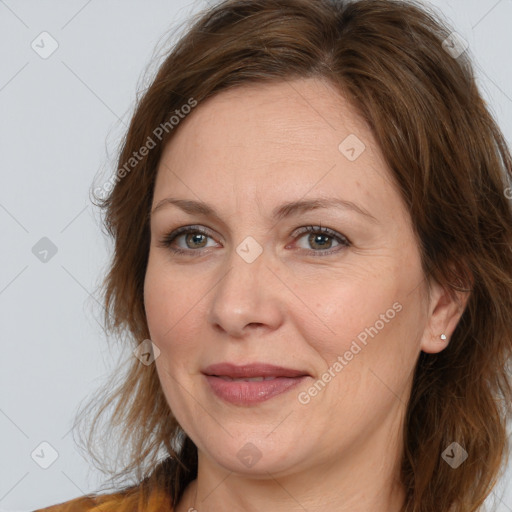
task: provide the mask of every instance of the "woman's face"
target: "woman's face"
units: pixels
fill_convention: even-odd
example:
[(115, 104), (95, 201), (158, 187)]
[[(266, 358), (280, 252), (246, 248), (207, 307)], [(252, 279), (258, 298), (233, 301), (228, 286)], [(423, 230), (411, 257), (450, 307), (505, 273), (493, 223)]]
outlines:
[[(432, 322), (432, 306), (427, 302), (419, 252), (410, 220), (371, 133), (344, 99), (322, 81), (306, 79), (267, 85), (256, 85), (223, 92), (199, 105), (182, 123), (163, 153), (157, 174), (151, 218), (151, 244), (144, 291), (150, 337), (161, 352), (155, 363), (165, 396), (179, 423), (198, 447), (200, 462), (240, 473), (284, 475), (322, 464), (346, 464), (367, 455), (368, 463), (393, 459), (399, 449), (400, 431), (415, 365), (420, 351), (434, 352), (445, 348), (438, 335), (452, 330)], [(204, 375), (208, 366), (224, 362), (236, 365), (267, 364), (294, 370), (305, 377), (284, 376), (279, 370), (255, 368), (252, 375), (281, 376), (273, 382), (238, 382)], [(190, 233), (180, 233), (166, 245), (162, 242), (169, 233), (188, 225)], [(229, 375), (231, 370), (222, 369), (208, 373)]]

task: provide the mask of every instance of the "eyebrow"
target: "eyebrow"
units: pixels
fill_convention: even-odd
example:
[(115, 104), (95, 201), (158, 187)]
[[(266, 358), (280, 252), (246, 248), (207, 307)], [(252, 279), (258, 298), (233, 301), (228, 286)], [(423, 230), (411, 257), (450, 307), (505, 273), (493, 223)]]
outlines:
[[(312, 210), (334, 208), (354, 211), (374, 223), (380, 223), (372, 214), (362, 207), (350, 201), (339, 198), (313, 198), (313, 199), (288, 202), (273, 209), (272, 216), (276, 221)], [(158, 202), (151, 212), (151, 216), (166, 206), (173, 205), (190, 214), (195, 214), (214, 217), (220, 220), (220, 217), (213, 207), (203, 202), (167, 197)]]

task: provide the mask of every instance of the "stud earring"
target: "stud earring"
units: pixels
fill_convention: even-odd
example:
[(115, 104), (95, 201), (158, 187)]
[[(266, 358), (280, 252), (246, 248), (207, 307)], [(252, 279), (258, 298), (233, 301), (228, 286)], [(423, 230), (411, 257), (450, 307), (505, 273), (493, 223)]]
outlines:
[(444, 333), (440, 335), (440, 337), (442, 340), (446, 340), (446, 336)]

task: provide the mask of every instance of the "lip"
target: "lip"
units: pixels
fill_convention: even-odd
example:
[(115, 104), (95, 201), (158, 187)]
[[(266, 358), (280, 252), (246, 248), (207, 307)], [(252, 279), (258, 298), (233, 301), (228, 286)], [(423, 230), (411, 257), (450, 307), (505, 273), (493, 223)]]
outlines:
[[(218, 397), (227, 402), (241, 406), (251, 406), (270, 399), (294, 388), (310, 376), (307, 372), (268, 364), (260, 363), (237, 365), (230, 363), (221, 363), (212, 365), (204, 369), (203, 373), (211, 391)], [(270, 380), (256, 381), (234, 381), (229, 378), (253, 378), (256, 377), (274, 377)]]
[(235, 378), (247, 378), (263, 376), (264, 377), (284, 377), (293, 378), (303, 376), (309, 376), (308, 372), (300, 370), (283, 367), (265, 363), (251, 363), (240, 365), (233, 364), (233, 363), (224, 362), (211, 365), (202, 370), (203, 373), (208, 376), (223, 376)]
[(229, 403), (241, 406), (249, 406), (257, 404), (270, 399), (294, 388), (309, 377), (308, 376), (294, 377), (277, 377), (271, 380), (263, 381), (233, 381), (225, 380), (221, 377), (205, 375), (211, 391), (218, 397)]

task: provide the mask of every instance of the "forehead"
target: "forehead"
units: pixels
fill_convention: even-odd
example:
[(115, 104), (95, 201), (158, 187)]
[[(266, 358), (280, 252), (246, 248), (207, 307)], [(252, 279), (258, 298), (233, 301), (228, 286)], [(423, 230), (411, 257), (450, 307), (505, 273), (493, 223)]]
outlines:
[(349, 102), (336, 91), (332, 85), (317, 79), (303, 79), (269, 84), (250, 84), (223, 91), (201, 103), (182, 121), (161, 156), (154, 199), (162, 198), (165, 191), (201, 198), (213, 191), (219, 203), (228, 204), (233, 193), (244, 200), (275, 204), (285, 198), (291, 200), (302, 197), (310, 191), (316, 195), (339, 193), (346, 199), (361, 201), (376, 208), (390, 209), (386, 202), (396, 202), (397, 194), (379, 148), (370, 130)]
[[(350, 104), (329, 84), (318, 79), (304, 79), (266, 84), (253, 84), (240, 86), (223, 91), (199, 104), (181, 124), (166, 149), (166, 156), (179, 146), (178, 153), (189, 153), (187, 157), (205, 158), (202, 154), (193, 149), (216, 147), (208, 158), (229, 159), (229, 156), (252, 155), (260, 162), (285, 156), (297, 160), (303, 157), (319, 157), (315, 153), (323, 153), (326, 158), (337, 158), (339, 151), (338, 145), (349, 134), (357, 135), (367, 146), (375, 144), (372, 134)], [(263, 147), (259, 145), (264, 141), (269, 146)], [(176, 160), (181, 155), (175, 154)]]

